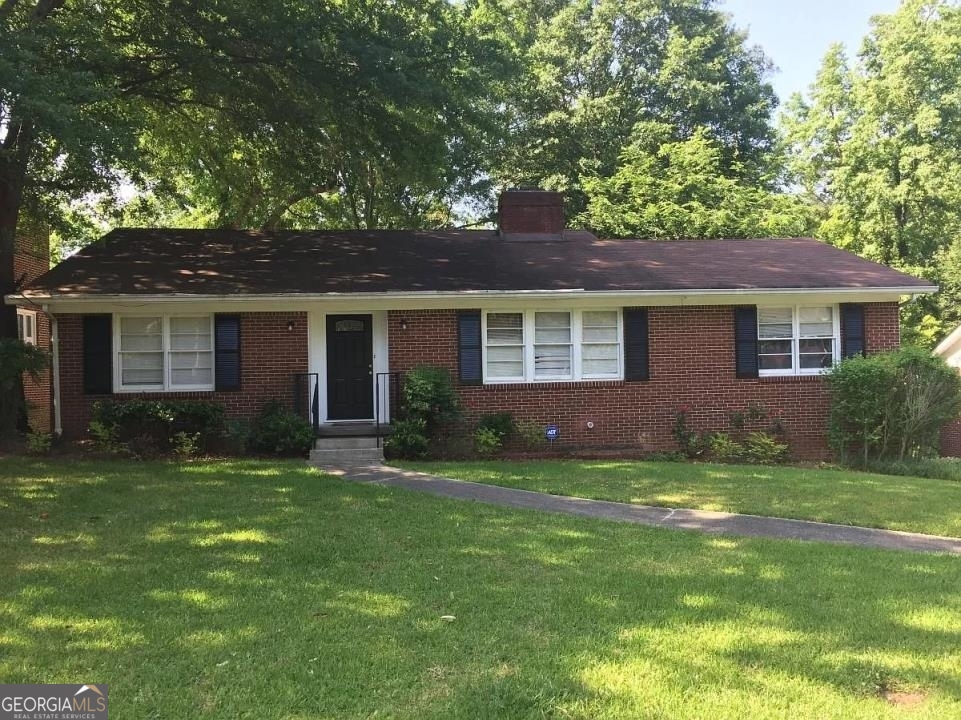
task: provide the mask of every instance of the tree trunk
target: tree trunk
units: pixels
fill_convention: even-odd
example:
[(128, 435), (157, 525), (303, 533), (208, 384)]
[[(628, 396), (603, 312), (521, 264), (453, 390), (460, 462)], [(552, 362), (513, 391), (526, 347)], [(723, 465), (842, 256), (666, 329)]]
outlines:
[[(27, 168), (32, 141), (32, 130), (26, 122), (10, 123), (7, 136), (0, 148), (0, 298), (17, 290), (17, 280), (14, 267), (15, 239), (26, 179)], [(0, 303), (0, 337), (17, 337), (16, 312), (15, 307)]]

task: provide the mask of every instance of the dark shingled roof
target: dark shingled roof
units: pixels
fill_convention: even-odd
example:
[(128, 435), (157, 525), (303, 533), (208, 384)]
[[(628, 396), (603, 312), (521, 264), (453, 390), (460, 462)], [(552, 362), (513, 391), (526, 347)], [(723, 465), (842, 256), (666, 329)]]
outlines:
[(927, 288), (931, 284), (812, 239), (719, 240), (683, 241), (601, 240), (585, 232), (567, 232), (562, 236), (499, 236), (493, 231), (292, 231), (270, 232), (214, 230), (119, 229), (77, 253), (25, 288), (26, 294), (189, 294), (210, 295), (492, 291), (554, 290), (635, 291), (854, 288)]

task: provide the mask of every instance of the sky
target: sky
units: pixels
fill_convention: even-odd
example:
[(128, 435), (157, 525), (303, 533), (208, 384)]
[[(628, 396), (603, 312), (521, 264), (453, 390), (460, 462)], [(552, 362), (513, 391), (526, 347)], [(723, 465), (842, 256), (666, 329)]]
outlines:
[(898, 0), (720, 0), (719, 8), (732, 16), (734, 25), (749, 32), (749, 43), (760, 45), (778, 69), (769, 80), (783, 103), (795, 92), (804, 92), (814, 79), (823, 57), (830, 46), (836, 42), (845, 43), (850, 58), (855, 55), (870, 27), (871, 15), (892, 13), (899, 6)]

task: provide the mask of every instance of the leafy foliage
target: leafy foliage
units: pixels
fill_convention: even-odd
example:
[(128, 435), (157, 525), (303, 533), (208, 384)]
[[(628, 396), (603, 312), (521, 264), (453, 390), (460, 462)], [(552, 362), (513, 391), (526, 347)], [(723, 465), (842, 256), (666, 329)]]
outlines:
[(513, 130), (492, 172), (504, 185), (535, 185), (565, 191), (572, 216), (584, 211), (587, 203), (582, 185), (583, 163), (591, 163), (589, 176), (610, 177), (618, 170), (621, 150), (629, 145), (639, 122), (669, 128), (668, 142), (684, 142), (700, 130), (719, 145), (721, 169), (726, 176), (760, 179), (765, 174), (769, 152), (774, 148), (774, 132), (768, 120), (777, 100), (764, 78), (771, 64), (758, 48), (748, 46), (744, 37), (712, 3), (699, 0), (556, 0), (535, 3), (524, 0), (490, 0), (478, 3), (473, 18), (478, 27), (503, 40), (523, 69), (520, 81), (504, 88), (508, 127)]
[(905, 347), (899, 350), (869, 356), (846, 359), (828, 374), (828, 384), (831, 394), (831, 410), (829, 420), (829, 437), (832, 446), (842, 460), (850, 462), (856, 456), (865, 468), (872, 460), (923, 458), (937, 453), (940, 428), (961, 412), (961, 377), (940, 358), (918, 348)]
[(429, 439), (435, 437), (461, 418), (460, 402), (453, 384), (449, 371), (444, 368), (428, 366), (420, 366), (413, 369), (404, 377), (402, 394), (403, 398), (402, 413), (407, 418), (423, 421), (425, 433)]
[(817, 235), (829, 242), (886, 264), (921, 274), (942, 285), (942, 293), (906, 305), (903, 317), (906, 338), (929, 345), (961, 319), (961, 125), (957, 121), (957, 98), (961, 90), (961, 6), (944, 0), (907, 0), (894, 14), (877, 16), (856, 60), (852, 62), (838, 45), (829, 51), (807, 97), (794, 96), (783, 121), (793, 172), (811, 200), (820, 206)]
[(271, 402), (266, 404), (251, 425), (248, 443), (251, 449), (258, 452), (282, 456), (304, 456), (313, 445), (315, 438), (313, 428), (309, 422), (288, 409), (279, 402)]
[(90, 432), (100, 450), (109, 454), (125, 452), (138, 456), (147, 456), (174, 451), (178, 453), (189, 444), (192, 449), (190, 454), (217, 444), (222, 437), (225, 425), (224, 405), (215, 402), (191, 400), (155, 400), (131, 399), (117, 401), (109, 400), (96, 402), (93, 407)]
[(422, 457), (428, 453), (430, 445), (448, 433), (452, 426), (461, 416), (460, 403), (449, 372), (442, 367), (421, 366), (411, 370), (404, 378), (402, 389), (402, 405), (398, 419), (392, 422), (391, 433), (385, 446), (391, 457), (410, 458)]
[[(635, 127), (631, 143), (619, 155), (619, 166), (611, 176), (584, 175), (581, 179), (588, 207), (579, 219), (584, 225), (605, 236), (675, 239), (682, 238), (730, 238), (799, 236), (809, 234), (813, 226), (814, 215), (811, 208), (797, 197), (768, 190), (757, 184), (725, 174), (723, 146), (700, 127), (687, 140), (671, 140), (671, 128), (665, 125), (642, 124)], [(729, 168), (742, 175), (737, 164)]]
[(22, 387), (22, 379), (25, 374), (35, 378), (50, 363), (47, 353), (32, 345), (27, 345), (16, 339), (0, 337), (0, 443), (13, 438), (17, 431), (19, 422), (25, 410)]
[(421, 418), (395, 420), (392, 424), (390, 436), (385, 440), (385, 451), (391, 457), (413, 459), (423, 457), (427, 454), (429, 446), (426, 428), (426, 422)]

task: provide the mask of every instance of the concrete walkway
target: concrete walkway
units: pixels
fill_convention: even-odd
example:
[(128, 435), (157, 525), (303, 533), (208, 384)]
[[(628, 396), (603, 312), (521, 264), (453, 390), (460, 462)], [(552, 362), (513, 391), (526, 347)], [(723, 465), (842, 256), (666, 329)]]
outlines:
[(568, 514), (654, 526), (717, 534), (827, 542), (903, 551), (961, 554), (961, 539), (913, 533), (790, 519), (687, 509), (674, 509), (553, 495), (433, 476), (382, 465), (373, 466), (338, 468), (318, 466), (322, 471), (353, 481), (396, 487), (454, 499), (469, 500), (502, 506)]

